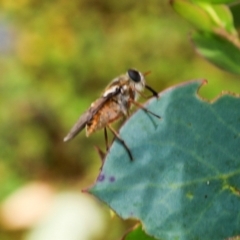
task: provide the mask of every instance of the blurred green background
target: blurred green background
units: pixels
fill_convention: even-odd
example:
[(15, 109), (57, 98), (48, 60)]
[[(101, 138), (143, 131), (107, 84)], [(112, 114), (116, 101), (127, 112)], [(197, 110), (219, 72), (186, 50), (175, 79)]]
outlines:
[[(151, 74), (147, 76), (147, 83), (158, 91), (179, 83), (189, 80), (203, 78), (208, 80), (208, 84), (201, 89), (200, 94), (211, 100), (224, 90), (240, 93), (239, 77), (224, 72), (209, 63), (196, 54), (189, 40), (189, 34), (192, 30), (191, 26), (176, 14), (167, 1), (135, 1), (59, 0), (48, 1), (18, 0), (1, 0), (0, 5), (0, 115), (1, 122), (0, 133), (0, 213), (1, 217), (0, 240), (21, 239), (61, 239), (53, 235), (54, 223), (71, 210), (63, 209), (76, 203), (76, 209), (72, 207), (74, 213), (78, 207), (77, 201), (87, 210), (87, 215), (96, 219), (95, 215), (90, 210), (96, 205), (96, 212), (99, 212), (99, 222), (105, 222), (96, 237), (84, 237), (78, 226), (73, 227), (69, 222), (69, 231), (77, 233), (72, 237), (68, 236), (67, 240), (82, 239), (119, 239), (132, 221), (124, 222), (120, 220), (105, 207), (88, 196), (93, 205), (89, 206), (86, 202), (82, 203), (77, 197), (84, 198), (81, 189), (86, 188), (93, 183), (98, 174), (101, 162), (94, 146), (104, 147), (103, 133), (101, 131), (88, 138), (82, 133), (70, 143), (63, 143), (63, 138), (78, 118), (100, 94), (109, 81), (120, 74), (133, 67), (143, 72), (151, 70)], [(68, 225), (64, 224), (65, 228), (55, 227), (60, 231), (67, 231)], [(58, 207), (52, 213), (53, 205)], [(78, 214), (73, 222), (78, 222)], [(94, 227), (88, 227), (94, 232)]]

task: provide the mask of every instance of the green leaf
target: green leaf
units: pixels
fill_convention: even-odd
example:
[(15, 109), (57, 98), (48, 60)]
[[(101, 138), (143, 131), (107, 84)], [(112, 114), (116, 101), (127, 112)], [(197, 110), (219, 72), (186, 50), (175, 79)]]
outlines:
[(127, 234), (123, 239), (124, 240), (154, 240), (156, 239), (152, 237), (147, 235), (146, 234), (142, 229), (142, 226), (140, 225), (135, 229), (133, 230), (128, 233)]
[(208, 31), (212, 32), (214, 28), (216, 25), (207, 12), (202, 9), (202, 8), (188, 1), (184, 0), (172, 0), (171, 3), (171, 4), (175, 11), (192, 24), (198, 29), (204, 31)]
[(224, 4), (237, 2), (237, 0), (192, 0), (195, 2), (203, 2), (213, 4)]
[(225, 5), (215, 5), (204, 2), (197, 2), (197, 5), (203, 9), (209, 16), (216, 25), (218, 28), (222, 28), (223, 29), (227, 32), (236, 36), (237, 36), (237, 31), (235, 30), (232, 13), (231, 12), (229, 8)]
[(120, 130), (120, 134), (133, 154), (134, 162), (130, 160), (125, 148), (116, 140), (111, 147), (96, 183), (89, 191), (106, 203), (124, 219), (131, 218), (139, 219), (143, 224), (146, 233), (159, 239), (167, 240), (178, 239), (206, 239), (217, 240), (240, 234), (240, 221), (239, 217), (240, 201), (240, 99), (231, 95), (224, 95), (213, 103), (206, 102), (197, 96), (196, 92), (203, 81), (193, 81), (169, 89), (160, 94), (160, 99), (153, 99), (145, 105), (148, 109), (161, 116), (161, 120), (140, 110), (135, 113)]
[(192, 35), (192, 39), (197, 51), (204, 57), (216, 65), (224, 70), (228, 71), (235, 74), (240, 74), (240, 50), (232, 43), (224, 38), (217, 36), (218, 35), (208, 34), (204, 35), (199, 33), (196, 33)]
[(226, 5), (214, 5), (206, 2), (196, 1), (192, 2), (187, 0), (172, 0), (171, 3), (175, 11), (192, 24), (199, 30), (202, 31), (212, 32), (213, 33), (220, 29), (225, 31), (229, 34), (234, 34), (232, 35), (237, 36), (237, 32), (234, 26), (233, 17), (231, 12)]
[(240, 4), (234, 4), (230, 6), (230, 9), (234, 19), (234, 24), (237, 29), (240, 27)]

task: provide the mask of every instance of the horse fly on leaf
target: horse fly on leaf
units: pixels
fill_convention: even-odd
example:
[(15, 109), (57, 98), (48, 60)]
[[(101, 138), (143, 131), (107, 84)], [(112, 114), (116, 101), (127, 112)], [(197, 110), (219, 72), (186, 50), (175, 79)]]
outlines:
[(158, 118), (161, 117), (147, 109), (141, 104), (136, 101), (139, 95), (141, 95), (144, 88), (148, 89), (154, 96), (158, 98), (158, 93), (145, 83), (145, 77), (149, 72), (144, 74), (134, 69), (129, 69), (126, 74), (121, 75), (112, 80), (110, 84), (106, 88), (100, 98), (93, 102), (88, 110), (82, 114), (78, 120), (64, 139), (64, 143), (72, 139), (80, 132), (86, 127), (86, 137), (90, 136), (94, 132), (100, 129), (104, 128), (104, 131), (107, 151), (108, 150), (107, 135), (107, 127), (122, 144), (126, 150), (131, 160), (133, 160), (132, 154), (125, 142), (110, 124), (120, 118), (129, 116), (129, 111), (132, 105), (134, 105), (140, 108)]

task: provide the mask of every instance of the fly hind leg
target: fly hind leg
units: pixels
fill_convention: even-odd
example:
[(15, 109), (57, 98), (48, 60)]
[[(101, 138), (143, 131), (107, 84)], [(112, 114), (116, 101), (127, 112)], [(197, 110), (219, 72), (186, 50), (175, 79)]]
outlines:
[(109, 148), (108, 140), (108, 136), (106, 127), (104, 127), (104, 135), (106, 147), (106, 151), (108, 152)]
[(113, 134), (118, 140), (119, 141), (120, 141), (122, 145), (123, 145), (127, 152), (129, 156), (131, 161), (133, 161), (133, 157), (131, 152), (129, 148), (128, 147), (125, 142), (115, 130), (108, 124), (107, 126)]
[(131, 103), (138, 107), (139, 108), (140, 108), (146, 112), (158, 118), (159, 119), (161, 119), (161, 117), (153, 112), (144, 107), (143, 105), (133, 100), (131, 100)]

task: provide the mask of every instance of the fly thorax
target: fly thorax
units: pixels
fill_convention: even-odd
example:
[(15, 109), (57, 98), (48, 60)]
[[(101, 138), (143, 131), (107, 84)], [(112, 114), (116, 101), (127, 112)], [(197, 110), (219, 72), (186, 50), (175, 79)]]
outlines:
[(120, 108), (124, 115), (127, 115), (129, 106), (128, 107), (129, 103), (129, 99), (130, 97), (129, 93), (129, 89), (127, 85), (124, 85), (120, 87), (120, 92), (116, 97), (116, 99)]
[(119, 87), (120, 86), (115, 85), (113, 86), (112, 86), (106, 89), (104, 93), (103, 92), (103, 97), (107, 97), (107, 96), (112, 94), (113, 96), (117, 91), (118, 93)]

